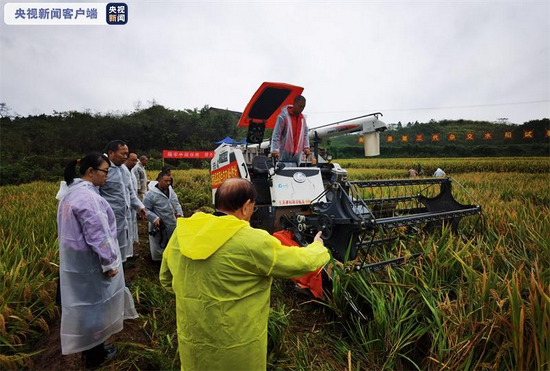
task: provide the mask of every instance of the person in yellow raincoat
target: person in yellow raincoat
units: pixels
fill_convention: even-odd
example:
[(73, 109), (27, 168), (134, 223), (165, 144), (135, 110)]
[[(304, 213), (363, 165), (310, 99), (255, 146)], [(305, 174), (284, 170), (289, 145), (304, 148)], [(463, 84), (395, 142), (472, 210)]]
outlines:
[(289, 278), (299, 277), (326, 264), (330, 257), (318, 232), (313, 243), (304, 248), (282, 246), (280, 241), (263, 230), (252, 228), (248, 223), (254, 210), (256, 193), (252, 184), (244, 179), (229, 179), (218, 188), (215, 199), (216, 212), (212, 215), (199, 212), (189, 218), (179, 219), (176, 229), (164, 252), (160, 274), (161, 285), (176, 295), (177, 329), (182, 370), (265, 370), (267, 353), (267, 327), (272, 277)]

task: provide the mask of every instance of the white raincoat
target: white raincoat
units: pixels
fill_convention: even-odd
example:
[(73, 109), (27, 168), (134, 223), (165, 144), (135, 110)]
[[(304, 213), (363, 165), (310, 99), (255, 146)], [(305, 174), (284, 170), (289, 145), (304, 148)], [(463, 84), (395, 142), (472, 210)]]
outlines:
[(445, 177), (446, 175), (446, 174), (441, 168), (437, 168), (433, 175), (435, 177)]
[(154, 222), (158, 218), (162, 219), (165, 229), (156, 232), (154, 236), (149, 235), (151, 255), (152, 260), (157, 261), (161, 261), (163, 252), (177, 224), (176, 218), (176, 214), (183, 215), (183, 211), (176, 194), (171, 186), (169, 186), (169, 198), (157, 187), (154, 185), (146, 195), (143, 202), (147, 211), (147, 218), (149, 221), (149, 230), (151, 234), (155, 232)]
[(288, 111), (293, 106), (287, 105), (282, 108), (280, 113), (277, 118), (276, 124), (273, 131), (271, 141), (271, 151), (279, 150), (279, 160), (282, 162), (291, 162), (300, 165), (304, 148), (309, 146), (308, 128), (304, 114), (300, 114), (298, 118), (301, 122), (300, 131), (296, 133), (293, 132), (292, 120)]
[[(134, 208), (130, 209), (131, 217), (129, 228), (130, 243), (131, 245), (128, 252), (127, 257), (130, 257), (134, 255), (134, 242), (139, 242), (138, 230), (137, 217), (137, 212), (133, 209)], [(137, 197), (138, 182), (136, 177), (134, 173), (129, 169), (128, 169), (126, 165), (120, 165), (129, 171), (131, 182), (132, 190)]]
[[(115, 216), (110, 206), (100, 195), (92, 183), (78, 179), (68, 187), (63, 181), (56, 198), (60, 200), (57, 218), (60, 261), (60, 285), (62, 309), (61, 328), (61, 337), (62, 355), (71, 354), (90, 349), (102, 343), (112, 335), (122, 330), (123, 320), (138, 317), (130, 291), (126, 289), (120, 253), (118, 246)], [(110, 279), (105, 272), (116, 268), (120, 273)]]
[(130, 209), (132, 208), (137, 211), (144, 207), (141, 201), (137, 198), (136, 193), (132, 191), (131, 176), (128, 169), (124, 166), (116, 166), (111, 161), (108, 173), (108, 177), (106, 183), (99, 188), (100, 195), (107, 200), (114, 212), (117, 224), (117, 238), (121, 252), (121, 257), (123, 262), (127, 261), (127, 256), (131, 253), (132, 249), (130, 225), (131, 223), (131, 214)]
[(136, 178), (138, 182), (138, 187), (136, 188), (140, 191), (137, 193), (141, 194), (140, 199), (143, 199), (144, 195), (146, 194), (148, 190), (147, 187), (148, 183), (147, 176), (144, 166), (142, 165), (140, 161), (138, 161), (138, 162), (131, 171), (134, 175)]

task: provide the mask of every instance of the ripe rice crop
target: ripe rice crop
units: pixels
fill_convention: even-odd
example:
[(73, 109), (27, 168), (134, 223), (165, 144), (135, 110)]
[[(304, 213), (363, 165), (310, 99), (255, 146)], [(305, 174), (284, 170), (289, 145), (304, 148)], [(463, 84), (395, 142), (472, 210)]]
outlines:
[[(345, 369), (350, 364), (355, 369), (549, 369), (550, 362), (550, 160), (546, 158), (490, 159), (367, 159), (337, 161), (348, 170), (349, 179), (405, 178), (407, 169), (421, 165), (429, 175), (439, 166), (460, 182), (483, 206), (484, 222), (472, 236), (455, 236), (446, 229), (432, 235), (420, 236), (407, 244), (399, 242), (391, 247), (373, 252), (372, 260), (382, 260), (422, 251), (423, 257), (404, 266), (375, 273), (344, 274), (336, 268), (335, 295), (325, 304), (337, 314), (332, 330), (316, 335), (313, 331), (305, 338), (286, 330), (288, 312), (295, 309), (282, 306), (274, 311), (279, 320), (272, 326), (278, 339), (273, 339), (280, 362), (290, 368)], [(56, 235), (57, 183), (36, 182), (27, 185), (0, 187), (0, 363), (1, 368), (22, 368), (30, 365), (29, 343), (49, 331), (47, 322), (58, 317), (58, 309), (54, 304), (57, 278), (58, 250)], [(175, 187), (187, 217), (197, 209), (212, 210), (209, 174), (207, 170), (175, 171), (173, 173)], [(174, 364), (175, 323), (160, 323), (172, 336), (154, 344), (155, 357), (165, 354), (170, 358), (165, 364)], [(368, 320), (360, 320), (350, 309), (342, 294), (344, 288), (363, 311)], [(320, 349), (333, 355), (329, 364), (315, 353)], [(151, 305), (164, 302), (163, 293), (157, 290)], [(138, 288), (145, 290), (148, 286), (138, 281)], [(153, 322), (155, 315), (148, 316), (146, 321)]]
[(437, 168), (441, 168), (445, 171), (450, 174), (477, 172), (494, 172), (499, 173), (508, 172), (531, 173), (550, 173), (550, 158), (515, 157), (517, 158), (468, 158), (464, 159), (454, 158), (418, 158), (404, 159), (396, 158), (392, 159), (370, 158), (343, 160), (338, 160), (338, 162), (343, 168), (362, 169), (393, 169), (400, 170), (404, 178), (408, 169), (416, 169), (420, 165), (424, 171), (426, 176), (431, 176)]
[(55, 299), (58, 271), (58, 257), (56, 216), (57, 202), (55, 198), (58, 186), (52, 183), (38, 182), (19, 186), (0, 187), (0, 292), (0, 322), (1, 356), (0, 361), (4, 360), (5, 366), (13, 368), (13, 361), (7, 361), (5, 354), (15, 354), (16, 365), (23, 366), (30, 362), (25, 354), (17, 356), (20, 352), (25, 350), (25, 343), (31, 339), (49, 331), (46, 321), (55, 318), (59, 315), (58, 309), (55, 305)]

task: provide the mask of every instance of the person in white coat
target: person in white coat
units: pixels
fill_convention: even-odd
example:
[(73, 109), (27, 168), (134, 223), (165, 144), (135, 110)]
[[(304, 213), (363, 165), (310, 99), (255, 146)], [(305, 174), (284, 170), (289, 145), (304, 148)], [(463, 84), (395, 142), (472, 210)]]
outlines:
[(437, 168), (433, 175), (435, 177), (445, 177), (446, 175), (446, 174), (441, 168)]
[(183, 212), (177, 196), (170, 184), (170, 175), (165, 172), (160, 172), (157, 178), (157, 182), (144, 197), (144, 204), (147, 210), (147, 218), (149, 222), (149, 238), (152, 261), (161, 261), (163, 252), (171, 237), (173, 232), (176, 227), (178, 217), (183, 217)]
[(99, 189), (101, 196), (107, 200), (112, 208), (116, 218), (117, 226), (117, 238), (121, 252), (122, 261), (125, 262), (132, 248), (130, 233), (130, 228), (131, 214), (130, 209), (133, 208), (141, 217), (145, 217), (146, 212), (143, 204), (132, 191), (131, 178), (128, 170), (121, 167), (128, 156), (128, 147), (122, 140), (115, 140), (108, 144), (105, 151), (109, 159), (110, 163), (109, 172), (107, 180)]
[[(112, 335), (122, 330), (123, 320), (138, 317), (130, 291), (126, 288), (118, 242), (115, 216), (108, 202), (100, 196), (97, 187), (103, 185), (107, 179), (109, 166), (108, 158), (100, 154), (89, 154), (81, 160), (75, 160), (68, 164), (65, 170), (65, 178), (56, 197), (60, 201), (57, 216), (59, 251), (60, 291), (62, 312), (60, 333), (62, 354), (66, 355), (81, 352), (87, 367), (96, 367), (115, 356), (118, 350), (112, 345), (105, 346), (104, 342)], [(80, 164), (80, 178), (75, 179), (77, 162)]]
[[(137, 218), (137, 214), (135, 210), (131, 208), (131, 219), (129, 222), (129, 231), (131, 248), (129, 250), (127, 257), (137, 256), (137, 250), (139, 243), (138, 227)], [(126, 168), (129, 172), (131, 180), (132, 190), (139, 199), (138, 192), (138, 181), (133, 170), (137, 166), (138, 158), (136, 153), (130, 152), (127, 159), (121, 167)]]
[(137, 179), (138, 183), (138, 198), (143, 201), (143, 199), (148, 190), (147, 185), (148, 187), (148, 182), (147, 175), (145, 169), (146, 164), (147, 166), (148, 160), (148, 156), (142, 155), (139, 160), (135, 167), (132, 169), (132, 173), (134, 174)]
[(271, 155), (277, 158), (282, 162), (288, 165), (295, 166), (299, 166), (301, 162), (303, 153), (306, 157), (310, 155), (308, 129), (305, 116), (302, 113), (306, 104), (306, 98), (300, 95), (295, 97), (293, 105), (284, 106), (278, 116), (271, 138)]

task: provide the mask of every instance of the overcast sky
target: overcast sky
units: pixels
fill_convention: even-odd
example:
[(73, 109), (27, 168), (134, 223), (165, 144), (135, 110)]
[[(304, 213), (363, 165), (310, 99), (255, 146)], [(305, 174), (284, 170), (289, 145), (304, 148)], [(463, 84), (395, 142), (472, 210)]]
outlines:
[(283, 82), (303, 86), (307, 102), (306, 112), (311, 127), (378, 111), (382, 112), (386, 123), (464, 118), (494, 121), (503, 117), (516, 124), (550, 116), (550, 1), (285, 1), (126, 1), (128, 8), (128, 24), (121, 26), (9, 26), (0, 21), (0, 99), (22, 116), (71, 110), (99, 112), (134, 110), (138, 103), (145, 107), (153, 100), (171, 109), (201, 108), (205, 105), (241, 111), (263, 81)]

